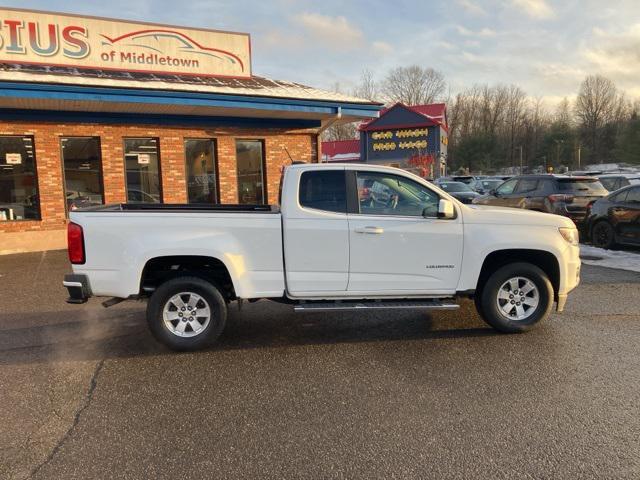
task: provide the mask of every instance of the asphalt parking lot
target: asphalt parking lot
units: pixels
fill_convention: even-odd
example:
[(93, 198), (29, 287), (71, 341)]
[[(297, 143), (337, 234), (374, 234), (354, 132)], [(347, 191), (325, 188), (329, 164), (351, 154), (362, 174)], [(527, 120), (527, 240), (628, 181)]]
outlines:
[(566, 313), (554, 317), (526, 335), (498, 335), (483, 324), (467, 301), (458, 312), (295, 315), (287, 307), (266, 301), (246, 306), (241, 315), (234, 308), (219, 347), (199, 353), (175, 354), (156, 344), (146, 329), (143, 304), (129, 302), (104, 310), (96, 300), (81, 306), (66, 305), (60, 279), (68, 269), (64, 251), (0, 257), (0, 413), (0, 479), (147, 478), (640, 478), (640, 274), (584, 265), (582, 285), (570, 296)]

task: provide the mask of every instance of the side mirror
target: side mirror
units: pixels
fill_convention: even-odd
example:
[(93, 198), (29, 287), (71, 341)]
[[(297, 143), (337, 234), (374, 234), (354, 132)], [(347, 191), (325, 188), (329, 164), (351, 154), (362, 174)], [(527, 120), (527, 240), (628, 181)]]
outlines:
[(439, 203), (438, 212), (438, 218), (443, 219), (451, 219), (455, 218), (455, 209), (453, 204), (454, 203), (447, 199), (440, 199)]

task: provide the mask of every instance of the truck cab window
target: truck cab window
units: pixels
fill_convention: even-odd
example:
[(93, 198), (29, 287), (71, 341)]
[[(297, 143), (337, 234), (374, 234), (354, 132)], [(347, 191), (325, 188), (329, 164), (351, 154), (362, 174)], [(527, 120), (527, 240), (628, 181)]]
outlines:
[(330, 170), (328, 171), (308, 171), (303, 173), (300, 180), (299, 197), (299, 203), (303, 207), (339, 213), (347, 213), (345, 170)]
[(357, 172), (357, 187), (361, 214), (378, 215), (413, 216), (422, 216), (426, 213), (430, 216), (436, 217), (438, 212), (439, 196), (428, 188), (416, 182), (400, 176), (370, 172)]

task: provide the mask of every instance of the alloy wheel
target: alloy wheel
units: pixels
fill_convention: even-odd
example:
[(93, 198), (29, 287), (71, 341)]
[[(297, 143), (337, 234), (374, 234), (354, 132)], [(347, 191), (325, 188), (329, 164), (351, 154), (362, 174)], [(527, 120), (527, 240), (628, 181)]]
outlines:
[(205, 299), (201, 296), (193, 292), (181, 292), (171, 297), (166, 303), (163, 309), (163, 318), (164, 324), (168, 331), (177, 336), (182, 337), (193, 337), (198, 335), (206, 329), (211, 320), (211, 308)]

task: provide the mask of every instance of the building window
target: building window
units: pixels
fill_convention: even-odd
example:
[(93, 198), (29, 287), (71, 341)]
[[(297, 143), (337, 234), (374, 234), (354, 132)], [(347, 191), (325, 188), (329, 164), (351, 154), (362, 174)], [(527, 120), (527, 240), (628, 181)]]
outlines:
[(33, 137), (27, 136), (0, 136), (0, 221), (19, 220), (40, 220), (40, 210), (35, 159), (35, 151)]
[(104, 195), (102, 182), (100, 137), (65, 137), (60, 139), (63, 164), (66, 205), (68, 211), (80, 208), (104, 203)]
[(264, 169), (265, 158), (264, 157), (264, 145), (262, 140), (237, 140), (236, 145), (237, 173), (238, 185), (238, 193), (239, 203), (244, 204), (266, 204), (267, 194), (265, 186)]
[(161, 191), (158, 138), (126, 138), (124, 141), (124, 147), (126, 170), (126, 177), (127, 199), (128, 203), (162, 203)]
[(211, 139), (185, 139), (185, 152), (188, 198), (188, 203), (218, 203), (217, 186), (217, 177), (215, 147), (215, 141)]

